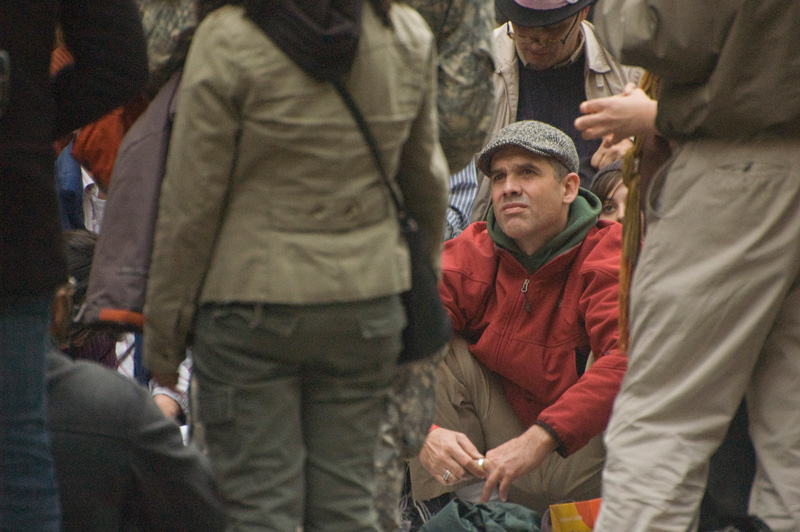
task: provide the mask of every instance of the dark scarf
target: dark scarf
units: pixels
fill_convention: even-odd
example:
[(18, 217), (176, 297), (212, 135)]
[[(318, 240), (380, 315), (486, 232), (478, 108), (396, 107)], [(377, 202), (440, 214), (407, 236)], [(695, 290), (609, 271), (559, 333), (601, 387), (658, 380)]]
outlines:
[(248, 17), (259, 26), (264, 33), (305, 72), (319, 81), (327, 81), (340, 77), (349, 71), (356, 54), (358, 40), (361, 28), (362, 0), (244, 0), (243, 4)]

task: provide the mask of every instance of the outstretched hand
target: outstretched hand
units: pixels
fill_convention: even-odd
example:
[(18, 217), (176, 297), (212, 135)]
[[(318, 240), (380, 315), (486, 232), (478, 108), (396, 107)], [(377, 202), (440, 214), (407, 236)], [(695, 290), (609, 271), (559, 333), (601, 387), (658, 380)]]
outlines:
[(651, 133), (658, 133), (655, 124), (657, 109), (657, 102), (649, 98), (645, 92), (632, 83), (628, 83), (622, 93), (617, 95), (585, 101), (580, 106), (580, 111), (584, 114), (575, 120), (575, 127), (582, 132), (582, 136), (586, 139), (594, 139), (612, 136), (610, 144), (616, 144), (624, 139), (634, 136)]
[(420, 462), (423, 466), (440, 484), (446, 486), (476, 477), (485, 478), (486, 474), (483, 468), (479, 466), (478, 462), (483, 456), (465, 434), (439, 427), (428, 434), (419, 456)]
[(158, 394), (154, 396), (154, 401), (165, 416), (170, 419), (177, 419), (180, 415), (182, 411), (179, 403), (167, 395), (165, 394)]
[(610, 134), (603, 138), (602, 144), (593, 155), (591, 160), (591, 164), (594, 169), (599, 170), (612, 163), (623, 158), (629, 149), (633, 147), (633, 143), (630, 139), (626, 138), (621, 141), (614, 144), (614, 136)]

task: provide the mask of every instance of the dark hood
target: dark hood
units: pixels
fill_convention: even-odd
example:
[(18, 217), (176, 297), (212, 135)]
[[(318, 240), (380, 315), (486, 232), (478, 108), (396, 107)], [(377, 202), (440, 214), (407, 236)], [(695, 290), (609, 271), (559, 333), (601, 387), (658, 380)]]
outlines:
[(326, 81), (341, 77), (349, 70), (355, 57), (360, 30), (363, 0), (244, 0), (243, 4), (248, 17), (256, 23), (268, 37), (302, 69), (311, 76), (320, 81)]

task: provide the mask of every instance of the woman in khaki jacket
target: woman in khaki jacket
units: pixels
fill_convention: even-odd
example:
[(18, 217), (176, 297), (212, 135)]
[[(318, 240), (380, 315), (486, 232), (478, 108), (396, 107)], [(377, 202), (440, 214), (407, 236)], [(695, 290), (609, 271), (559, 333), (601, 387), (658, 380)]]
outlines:
[(394, 175), (410, 210), (430, 234), (439, 235), (444, 220), (447, 168), (436, 133), (435, 58), (432, 36), (419, 15), (404, 6), (370, 2), (341, 2), (334, 8), (324, 1), (274, 1), (268, 13), (259, 1), (224, 7), (209, 15), (198, 28), (186, 65), (161, 197), (145, 312), (145, 361), (157, 379), (168, 384), (173, 378), (191, 337), (195, 364), (193, 389), (195, 433), (203, 438), (228, 507), (230, 531), (295, 530), (377, 531), (372, 499), (374, 449), (385, 395), (400, 348), (405, 318), (399, 294), (410, 287), (408, 252), (389, 195), (363, 137), (329, 79), (341, 75), (376, 137), (390, 175)]

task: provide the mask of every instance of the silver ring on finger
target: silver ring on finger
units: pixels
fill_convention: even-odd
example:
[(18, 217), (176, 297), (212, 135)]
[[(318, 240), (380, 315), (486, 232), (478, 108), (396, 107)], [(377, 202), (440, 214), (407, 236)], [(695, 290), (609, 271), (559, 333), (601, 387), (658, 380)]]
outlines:
[(447, 468), (442, 476), (443, 480), (446, 481), (449, 479), (451, 475), (451, 471), (448, 469)]

